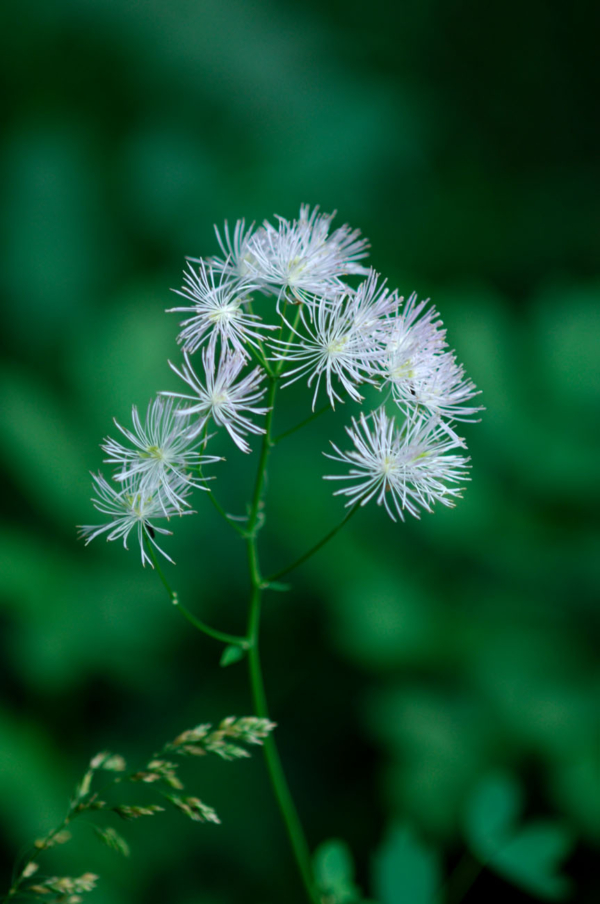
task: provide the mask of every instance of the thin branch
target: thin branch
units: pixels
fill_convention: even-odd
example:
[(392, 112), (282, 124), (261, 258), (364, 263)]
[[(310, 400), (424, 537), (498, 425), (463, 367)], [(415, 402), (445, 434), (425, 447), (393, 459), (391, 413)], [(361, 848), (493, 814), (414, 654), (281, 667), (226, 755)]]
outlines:
[(313, 413), (305, 419), (292, 428), (281, 433), (272, 440), (272, 445), (277, 445), (282, 440), (303, 427), (327, 411), (331, 409), (331, 405), (327, 404), (317, 411)]
[(231, 644), (239, 646), (246, 650), (250, 648), (250, 643), (247, 638), (222, 632), (207, 625), (196, 617), (181, 604), (176, 593), (172, 594), (172, 603), (193, 626), (209, 636), (226, 644)]
[(273, 573), (265, 578), (265, 584), (277, 581), (282, 577), (302, 564), (310, 558), (331, 540), (345, 525), (360, 507), (359, 502), (351, 508), (342, 521), (304, 554), (291, 564)]
[(173, 604), (186, 620), (192, 624), (196, 629), (217, 640), (223, 643), (237, 645), (245, 649), (249, 649), (250, 644), (247, 638), (241, 636), (233, 635), (214, 629), (197, 618), (184, 606), (180, 602), (178, 595), (170, 586), (161, 568), (151, 544), (147, 542), (147, 548), (157, 574), (164, 586)]

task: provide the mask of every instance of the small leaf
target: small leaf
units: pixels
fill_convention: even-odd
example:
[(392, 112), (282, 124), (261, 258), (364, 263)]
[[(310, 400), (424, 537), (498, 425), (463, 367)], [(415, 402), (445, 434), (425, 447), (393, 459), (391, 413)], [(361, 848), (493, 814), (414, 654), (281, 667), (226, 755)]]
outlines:
[(353, 904), (362, 901), (362, 896), (359, 889), (354, 885), (354, 865), (352, 855), (348, 846), (342, 839), (331, 839), (322, 843), (317, 849), (313, 858), (313, 863), (316, 881), (322, 891), (333, 904)]
[(507, 842), (512, 835), (522, 806), (522, 795), (518, 784), (510, 774), (494, 773), (489, 775), (478, 784), (467, 805), (465, 827), (467, 838), (474, 854), (483, 862), (492, 856), (498, 848)]
[(441, 871), (438, 852), (420, 840), (409, 825), (397, 823), (392, 825), (374, 858), (373, 871), (373, 881), (376, 895), (381, 904), (397, 904), (402, 901), (411, 904), (435, 904), (438, 900), (438, 893), (441, 883)]
[(493, 864), (498, 873), (530, 893), (546, 900), (555, 901), (563, 900), (570, 893), (570, 883), (567, 877), (558, 874), (561, 860), (568, 854), (573, 842), (573, 837), (567, 828), (557, 823), (537, 821), (529, 824), (515, 834), (514, 839), (496, 853)]
[(291, 590), (292, 585), (275, 581), (267, 584), (265, 589), (271, 590), (277, 592), (287, 592)]
[(526, 891), (547, 900), (558, 901), (566, 897), (570, 889), (568, 879), (558, 874), (559, 862), (567, 855), (573, 842), (572, 834), (563, 826), (556, 822), (534, 821), (520, 828), (517, 823), (522, 801), (520, 787), (511, 775), (494, 774), (483, 780), (476, 789), (467, 807), (465, 827), (467, 840), (475, 856), (484, 864)]
[(243, 659), (246, 654), (246, 650), (240, 646), (232, 644), (225, 647), (220, 659), (220, 666), (225, 667), (235, 663)]
[(354, 866), (351, 853), (346, 843), (338, 839), (331, 839), (322, 843), (317, 849), (314, 855), (314, 865), (315, 875), (320, 884), (328, 888), (350, 881), (354, 878)]
[(108, 847), (124, 856), (128, 857), (130, 854), (130, 850), (129, 846), (125, 840), (114, 828), (110, 827), (103, 828), (99, 827), (95, 827), (95, 831), (100, 841)]

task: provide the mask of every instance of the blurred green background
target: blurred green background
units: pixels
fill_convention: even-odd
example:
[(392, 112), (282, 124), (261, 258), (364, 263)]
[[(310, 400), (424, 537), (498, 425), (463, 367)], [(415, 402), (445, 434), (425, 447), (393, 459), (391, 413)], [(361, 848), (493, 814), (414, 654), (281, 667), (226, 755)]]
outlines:
[[(527, 819), (552, 819), (574, 842), (563, 872), (571, 877), (574, 901), (597, 901), (587, 870), (600, 837), (598, 421), (600, 378), (597, 246), (600, 239), (597, 34), (587, 4), (429, 2), (369, 3), (214, 0), (22, 0), (0, 6), (2, 105), (0, 281), (3, 301), (0, 450), (4, 473), (0, 552), (0, 830), (6, 878), (18, 847), (55, 824), (90, 755), (107, 747), (137, 761), (187, 726), (250, 711), (244, 664), (218, 669), (219, 645), (195, 634), (174, 611), (154, 574), (141, 569), (137, 552), (98, 540), (87, 549), (75, 539), (75, 524), (94, 522), (89, 473), (102, 465), (98, 442), (160, 389), (174, 386), (166, 362), (177, 354), (169, 288), (179, 286), (184, 257), (215, 253), (213, 222), (296, 215), (300, 202), (318, 204), (371, 239), (371, 263), (404, 292), (431, 296), (487, 409), (481, 424), (465, 428), (473, 461), (472, 482), (458, 508), (395, 526), (377, 506), (368, 508), (321, 554), (293, 576), (293, 593), (268, 596), (264, 620), (264, 666), (280, 747), (311, 845), (342, 835), (355, 853), (358, 883), (384, 904), (421, 904), (417, 891), (395, 896), (381, 877), (381, 846), (401, 824), (438, 851), (446, 874), (465, 859), (469, 802), (495, 774), (521, 783)], [(86, 830), (48, 861), (50, 870), (101, 873), (97, 903), (294, 904), (303, 900), (258, 750), (250, 762), (196, 762), (190, 772), (189, 789), (219, 810), (223, 826), (197, 825), (169, 815), (125, 828), (133, 853), (129, 862), (97, 845)], [(278, 448), (271, 475), (262, 553), (274, 569), (299, 554), (341, 516), (341, 502), (332, 498), (321, 453), (347, 418), (343, 410)], [(191, 609), (223, 630), (242, 631), (248, 586), (243, 549), (201, 497), (198, 517), (183, 520), (168, 547), (179, 564), (169, 575)], [(229, 508), (241, 512), (252, 465), (229, 449), (219, 489)], [(534, 899), (488, 868), (463, 900), (487, 900), (494, 890), (524, 903)], [(290, 389), (291, 419), (306, 415), (308, 396)]]

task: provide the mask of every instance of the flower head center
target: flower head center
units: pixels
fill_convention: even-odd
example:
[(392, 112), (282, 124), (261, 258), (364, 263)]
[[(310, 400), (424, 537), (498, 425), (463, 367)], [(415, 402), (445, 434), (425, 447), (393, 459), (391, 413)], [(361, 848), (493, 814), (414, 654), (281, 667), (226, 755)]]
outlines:
[(348, 334), (337, 338), (330, 341), (327, 347), (327, 352), (330, 357), (337, 357), (344, 353), (349, 340)]
[(390, 379), (397, 381), (414, 379), (415, 375), (415, 371), (411, 359), (407, 359), (400, 363), (395, 363), (389, 368)]
[(239, 310), (239, 305), (235, 302), (231, 302), (219, 306), (208, 314), (207, 318), (211, 323), (215, 323), (223, 322), (227, 323), (233, 321), (238, 316)]
[(144, 453), (141, 454), (145, 458), (156, 459), (154, 460), (162, 461), (166, 459), (165, 450), (161, 447), (157, 445), (148, 446)]
[(386, 453), (381, 463), (381, 471), (383, 475), (387, 475), (391, 472), (398, 470), (398, 462), (396, 457)]
[(128, 494), (123, 497), (124, 501), (127, 505), (132, 515), (138, 519), (144, 520), (144, 513), (145, 507), (149, 499), (145, 499), (140, 492), (133, 494)]
[(229, 402), (229, 396), (226, 390), (221, 389), (213, 391), (211, 398), (212, 407), (217, 409), (221, 408)]
[(289, 261), (287, 267), (287, 281), (288, 285), (293, 285), (301, 276), (306, 267), (306, 262), (302, 257), (296, 256)]

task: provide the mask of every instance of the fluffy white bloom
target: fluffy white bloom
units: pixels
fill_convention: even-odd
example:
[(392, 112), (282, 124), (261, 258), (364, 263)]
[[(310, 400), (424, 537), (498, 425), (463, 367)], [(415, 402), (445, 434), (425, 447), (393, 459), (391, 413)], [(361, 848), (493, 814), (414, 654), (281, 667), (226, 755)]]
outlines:
[[(403, 411), (409, 412), (416, 407), (422, 407), (434, 415), (452, 420), (466, 420), (481, 409), (464, 404), (478, 394), (475, 385), (465, 378), (464, 371), (452, 353), (447, 351), (446, 332), (434, 306), (426, 310), (427, 301), (418, 302), (414, 292), (410, 297), (404, 309), (388, 322), (387, 350), (383, 362), (382, 374), (391, 387), (393, 397)], [(446, 423), (445, 428), (456, 437), (454, 432)]]
[(359, 424), (353, 419), (351, 428), (346, 428), (355, 448), (348, 452), (343, 452), (332, 443), (335, 453), (326, 457), (352, 466), (348, 474), (324, 477), (329, 480), (350, 480), (352, 484), (335, 492), (348, 497), (347, 507), (359, 503), (364, 506), (374, 496), (379, 505), (383, 504), (393, 521), (396, 514), (404, 521), (404, 510), (419, 518), (419, 506), (430, 512), (437, 501), (453, 507), (455, 498), (460, 496), (462, 489), (452, 485), (467, 479), (466, 470), (468, 459), (461, 455), (447, 454), (459, 444), (447, 434), (436, 418), (412, 418), (399, 429), (382, 407), (368, 419), (361, 415)]
[(374, 382), (373, 375), (380, 373), (377, 363), (385, 352), (386, 332), (386, 317), (395, 311), (399, 303), (397, 293), (388, 291), (384, 284), (378, 284), (378, 275), (371, 270), (369, 276), (355, 292), (340, 291), (334, 296), (314, 300), (299, 310), (299, 328), (285, 321), (296, 338), (287, 341), (271, 340), (271, 347), (275, 349), (274, 359), (304, 362), (297, 367), (284, 373), (283, 377), (292, 376), (287, 385), (307, 374), (309, 386), (316, 380), (313, 402), (314, 411), (321, 379), (324, 375), (329, 400), (335, 408), (335, 400), (343, 401), (334, 388), (332, 380), (334, 374), (353, 400), (359, 401), (363, 398), (356, 387), (364, 382)]
[(312, 407), (314, 411), (321, 381), (324, 376), (327, 393), (333, 408), (336, 401), (344, 401), (333, 386), (333, 376), (337, 378), (353, 400), (361, 402), (362, 396), (356, 387), (366, 381), (371, 382), (370, 363), (379, 352), (377, 346), (373, 344), (373, 334), (364, 330), (362, 322), (357, 321), (357, 313), (353, 295), (338, 294), (336, 300), (321, 299), (318, 304), (302, 307), (299, 313), (298, 326), (286, 322), (291, 332), (297, 338), (286, 341), (271, 340), (271, 347), (275, 350), (274, 359), (301, 363), (296, 367), (283, 373), (283, 378), (292, 377), (282, 386), (287, 386), (308, 374), (308, 386), (315, 382)]
[(349, 274), (367, 274), (369, 270), (356, 262), (368, 255), (369, 244), (366, 239), (360, 237), (360, 232), (345, 225), (329, 233), (331, 222), (335, 214), (320, 214), (316, 206), (311, 213), (308, 205), (302, 205), (298, 220), (289, 221), (278, 216), (278, 228), (266, 221), (262, 229), (249, 239), (246, 253), (249, 268), (259, 284), (264, 283), (279, 289), (279, 299), (287, 289), (302, 301), (304, 294), (325, 295), (338, 291), (342, 283), (340, 277)]
[(214, 346), (218, 337), (223, 345), (229, 345), (238, 352), (248, 355), (244, 347), (247, 342), (255, 345), (263, 338), (260, 330), (271, 329), (275, 327), (263, 324), (258, 316), (249, 312), (246, 307), (248, 300), (246, 293), (255, 289), (255, 285), (240, 286), (232, 283), (225, 272), (217, 273), (214, 268), (201, 261), (197, 272), (190, 264), (184, 274), (184, 288), (175, 292), (191, 302), (191, 306), (171, 308), (168, 312), (190, 312), (194, 315), (180, 323), (183, 328), (177, 339), (186, 352), (194, 353), (207, 337)]
[(208, 346), (201, 352), (205, 375), (205, 385), (197, 376), (186, 353), (184, 353), (184, 363), (180, 371), (169, 361), (172, 370), (193, 390), (193, 395), (171, 392), (164, 392), (160, 394), (191, 401), (191, 405), (180, 408), (178, 415), (183, 416), (197, 416), (200, 420), (195, 432), (199, 432), (210, 416), (217, 425), (225, 427), (232, 439), (243, 452), (249, 452), (250, 448), (243, 436), (249, 433), (260, 434), (266, 431), (254, 423), (242, 412), (264, 415), (269, 409), (255, 406), (265, 394), (265, 388), (259, 388), (266, 374), (259, 366), (235, 383), (246, 362), (242, 354), (222, 349), (217, 367), (214, 346)]
[[(171, 531), (159, 527), (152, 523), (155, 519), (168, 518), (176, 515), (193, 514), (190, 510), (183, 511), (172, 505), (164, 495), (163, 487), (157, 487), (151, 492), (141, 490), (138, 478), (133, 476), (127, 479), (119, 490), (114, 489), (101, 474), (93, 475), (97, 497), (92, 499), (95, 508), (110, 517), (110, 521), (101, 525), (80, 526), (80, 536), (86, 537), (86, 545), (101, 534), (107, 533), (107, 540), (111, 541), (122, 538), (124, 547), (127, 548), (127, 540), (131, 530), (136, 529), (143, 566), (147, 561), (153, 568), (153, 564), (145, 548), (144, 542), (145, 538), (169, 561), (173, 561), (158, 545), (155, 540), (155, 533), (170, 535)], [(187, 483), (176, 487), (177, 496), (181, 498), (189, 488)]]
[(190, 416), (181, 417), (173, 400), (158, 397), (149, 403), (144, 425), (141, 421), (135, 405), (132, 409), (133, 432), (114, 421), (116, 426), (134, 448), (129, 448), (111, 438), (107, 438), (100, 448), (108, 455), (104, 462), (116, 465), (120, 468), (114, 476), (116, 481), (125, 481), (133, 477), (137, 478), (140, 492), (150, 494), (158, 487), (163, 488), (161, 496), (169, 506), (180, 510), (188, 504), (178, 491), (178, 487), (194, 486), (207, 489), (201, 482), (206, 479), (199, 472), (203, 465), (219, 461), (219, 457), (200, 454), (198, 447), (206, 443), (190, 425)]
[[(414, 389), (414, 402), (428, 410), (432, 414), (452, 420), (463, 421), (471, 420), (474, 415), (483, 408), (465, 405), (479, 392), (471, 380), (465, 378), (464, 368), (458, 364), (454, 355), (449, 351), (435, 357), (435, 368), (427, 379), (416, 385)], [(447, 429), (455, 435), (451, 427), (444, 422)], [(400, 400), (400, 395), (397, 388), (397, 396)]]
[[(251, 247), (260, 243), (264, 231), (262, 227), (255, 231), (253, 223), (246, 229), (245, 219), (236, 221), (232, 236), (227, 221), (224, 222), (223, 236), (215, 224), (214, 228), (218, 243), (224, 257), (211, 257), (208, 261), (215, 271), (224, 274), (228, 279), (241, 284), (248, 282), (255, 285), (260, 282), (256, 275), (256, 258)], [(189, 259), (201, 264), (202, 259)]]
[(348, 304), (354, 318), (354, 325), (362, 334), (371, 347), (380, 350), (376, 358), (381, 358), (388, 344), (389, 317), (398, 310), (402, 300), (398, 295), (397, 289), (391, 292), (386, 288), (385, 280), (379, 282), (380, 276), (371, 268), (366, 280), (361, 283), (356, 291), (348, 300)]

